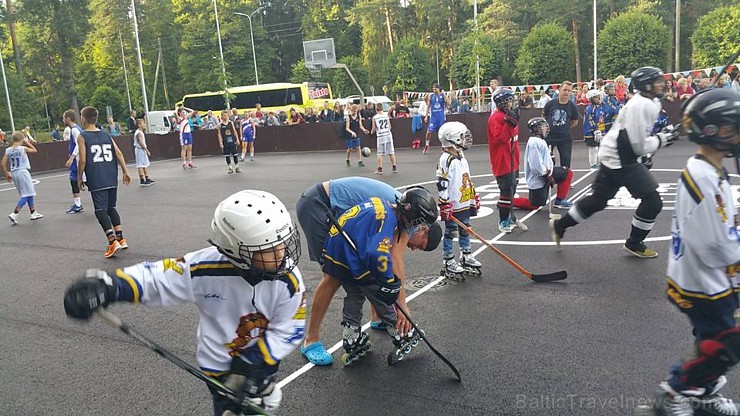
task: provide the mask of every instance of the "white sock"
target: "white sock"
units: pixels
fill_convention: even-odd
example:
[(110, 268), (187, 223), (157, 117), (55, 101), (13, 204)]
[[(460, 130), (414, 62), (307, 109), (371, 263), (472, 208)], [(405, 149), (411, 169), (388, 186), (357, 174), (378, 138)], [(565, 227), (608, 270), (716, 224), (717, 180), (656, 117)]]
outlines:
[(74, 197), (74, 202), (75, 206), (81, 206), (81, 198), (77, 197), (75, 199)]
[(425, 140), (425, 145), (428, 146), (430, 145), (430, 140)]
[(254, 157), (254, 151), (250, 151), (250, 157)]

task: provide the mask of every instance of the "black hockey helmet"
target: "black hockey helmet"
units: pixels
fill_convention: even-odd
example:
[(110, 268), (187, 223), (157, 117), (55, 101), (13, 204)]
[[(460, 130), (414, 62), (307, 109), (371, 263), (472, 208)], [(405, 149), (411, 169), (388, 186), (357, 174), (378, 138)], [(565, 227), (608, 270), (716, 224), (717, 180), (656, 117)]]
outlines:
[(607, 82), (604, 86), (604, 92), (608, 95), (612, 96), (616, 94), (616, 87), (614, 83), (612, 82)]
[(550, 129), (549, 124), (545, 118), (541, 117), (534, 117), (528, 121), (527, 126), (531, 134), (532, 134), (541, 138), (546, 138), (549, 133)]
[(501, 88), (494, 92), (493, 96), (493, 100), (495, 104), (498, 109), (505, 110), (508, 102), (513, 101), (515, 97), (513, 92), (509, 89)]
[(421, 186), (412, 186), (405, 191), (397, 200), (397, 211), (401, 217), (405, 218), (411, 226), (426, 224), (430, 225), (435, 223), (439, 214), (437, 204), (431, 193), (425, 188)]
[[(740, 94), (730, 89), (719, 88), (703, 90), (697, 93), (682, 105), (682, 125), (690, 140), (698, 144), (707, 144), (719, 151), (727, 151), (733, 156), (740, 156), (740, 143), (737, 143), (737, 136), (740, 131)], [(721, 135), (721, 126), (734, 126), (734, 133)]]
[[(647, 93), (657, 98), (662, 98), (665, 91), (665, 80), (664, 75), (661, 69), (653, 66), (645, 66), (647, 67), (642, 67), (632, 72), (631, 77), (631, 87), (632, 89), (641, 93)], [(657, 81), (661, 81), (664, 88), (658, 88)]]

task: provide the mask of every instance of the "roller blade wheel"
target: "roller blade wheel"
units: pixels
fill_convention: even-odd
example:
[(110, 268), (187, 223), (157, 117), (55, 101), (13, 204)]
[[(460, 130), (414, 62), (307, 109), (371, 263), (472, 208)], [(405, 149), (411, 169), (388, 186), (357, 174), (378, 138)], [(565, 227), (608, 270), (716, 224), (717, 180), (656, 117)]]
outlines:
[(410, 340), (404, 340), (400, 346), (393, 351), (389, 352), (387, 359), (388, 365), (392, 366), (396, 364), (400, 361), (404, 359), (412, 350), (418, 346), (421, 341), (421, 338), (419, 334), (417, 334)]
[(345, 352), (341, 357), (342, 364), (346, 367), (351, 365), (367, 354), (371, 348), (371, 344), (372, 343), (368, 342), (357, 350), (349, 353)]
[(480, 267), (475, 267), (467, 266), (463, 265), (465, 271), (462, 273), (466, 276), (475, 277), (479, 277), (483, 274)]
[(460, 282), (464, 282), (465, 280), (465, 275), (462, 273), (456, 273), (450, 272), (444, 269), (440, 270), (440, 275), (444, 277), (453, 281)]

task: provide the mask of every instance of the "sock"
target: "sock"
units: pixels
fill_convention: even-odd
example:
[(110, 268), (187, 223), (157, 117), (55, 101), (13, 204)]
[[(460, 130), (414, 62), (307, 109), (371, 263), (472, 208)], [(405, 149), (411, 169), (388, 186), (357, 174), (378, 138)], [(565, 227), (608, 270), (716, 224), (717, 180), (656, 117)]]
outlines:
[(425, 140), (425, 146), (428, 146), (426, 147), (430, 146), (430, 140)]
[(569, 169), (566, 178), (557, 185), (557, 194), (556, 199), (565, 199), (569, 191), (573, 176), (573, 173), (571, 169)]
[(79, 197), (75, 197), (74, 199), (74, 203), (77, 207), (81, 206), (81, 199)]
[(539, 206), (533, 205), (529, 199), (529, 198), (520, 197), (517, 197), (513, 198), (513, 206), (516, 208), (528, 210), (535, 210), (539, 208)]
[(116, 240), (115, 235), (115, 233), (113, 229), (110, 229), (105, 232), (106, 233), (106, 237), (108, 241), (109, 244), (111, 244)]
[(254, 157), (254, 151), (250, 151), (250, 157)]
[(589, 147), (588, 149), (589, 165), (592, 166), (598, 163), (598, 147)]
[(142, 175), (138, 176), (140, 177), (140, 182), (143, 183), (145, 182), (145, 177)]
[(119, 231), (114, 231), (116, 238), (116, 240), (120, 240), (119, 241), (123, 239), (123, 234), (122, 230), (117, 230)]

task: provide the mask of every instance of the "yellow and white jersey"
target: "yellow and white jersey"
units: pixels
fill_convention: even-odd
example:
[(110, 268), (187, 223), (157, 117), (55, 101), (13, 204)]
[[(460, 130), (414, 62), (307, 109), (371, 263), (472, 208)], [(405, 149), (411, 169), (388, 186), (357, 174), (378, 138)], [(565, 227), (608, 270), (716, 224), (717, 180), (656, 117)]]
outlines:
[(275, 280), (250, 279), (252, 284), (243, 276), (245, 272), (234, 265), (213, 246), (187, 254), (180, 258), (167, 259), (157, 262), (146, 262), (117, 270), (117, 276), (127, 282), (133, 292), (133, 301), (152, 306), (166, 306), (184, 303), (194, 303), (200, 311), (200, 319), (197, 333), (197, 362), (204, 371), (216, 374), (229, 370), (232, 357), (239, 356), (249, 362), (258, 364), (275, 365), (298, 347), (304, 336), (306, 310), (305, 287), (299, 270), (295, 266), (291, 272)]
[(678, 182), (676, 206), (672, 220), (672, 241), (667, 269), (668, 295), (681, 308), (690, 309), (698, 303), (721, 300), (733, 294), (737, 287), (734, 270), (735, 266), (740, 260), (740, 242), (737, 229), (736, 210), (731, 189), (725, 173), (700, 156), (690, 158)]
[(475, 189), (470, 176), (470, 171), (468, 163), (462, 151), (457, 155), (443, 151), (439, 159), (436, 172), (439, 197), (438, 204), (451, 203), (455, 212), (458, 212), (469, 209), (474, 203)]

